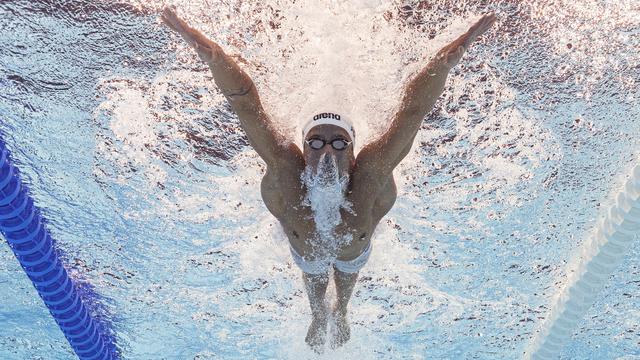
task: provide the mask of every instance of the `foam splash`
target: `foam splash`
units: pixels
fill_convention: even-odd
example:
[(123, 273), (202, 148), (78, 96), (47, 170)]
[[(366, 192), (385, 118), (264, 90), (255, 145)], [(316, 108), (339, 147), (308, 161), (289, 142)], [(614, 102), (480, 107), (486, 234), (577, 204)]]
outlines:
[[(414, 338), (402, 350), (394, 336), (410, 336), (428, 333), (448, 357), (457, 355), (439, 342), (444, 338), (466, 348), (460, 358), (479, 349), (514, 358), (513, 342), (479, 345), (458, 335), (491, 322), (490, 333), (499, 334), (500, 320), (514, 336), (524, 334), (532, 327), (514, 328), (516, 312), (537, 301), (527, 298), (536, 286), (496, 280), (469, 266), (483, 264), (467, 255), (473, 248), (456, 251), (459, 238), (474, 238), (483, 249), (490, 248), (499, 229), (494, 220), (508, 220), (508, 216), (538, 197), (554, 179), (553, 171), (571, 151), (562, 142), (585, 134), (573, 132), (565, 138), (553, 128), (551, 118), (572, 121), (570, 112), (547, 114), (533, 108), (542, 104), (536, 97), (528, 104), (527, 88), (518, 88), (508, 76), (514, 64), (484, 64), (480, 45), (468, 54), (452, 76), (443, 103), (416, 139), (416, 148), (400, 169), (403, 199), (387, 217), (398, 222), (382, 222), (376, 231), (374, 251), (352, 300), (353, 340), (343, 349), (325, 356), (373, 358), (423, 356), (426, 344)], [(132, 211), (136, 220), (160, 215), (195, 225), (216, 219), (196, 250), (188, 255), (204, 265), (180, 267), (178, 273), (188, 273), (194, 287), (175, 285), (181, 298), (193, 305), (191, 314), (207, 330), (198, 335), (204, 348), (211, 348), (209, 335), (215, 335), (221, 344), (233, 343), (233, 354), (255, 355), (260, 350), (275, 358), (313, 358), (301, 337), (307, 326), (308, 305), (298, 273), (287, 252), (286, 239), (259, 199), (259, 179), (265, 168), (251, 148), (241, 148), (215, 167), (202, 163), (217, 158), (200, 156), (185, 146), (180, 133), (148, 132), (171, 120), (183, 125), (210, 114), (208, 109), (225, 107), (205, 68), (182, 42), (176, 41), (183, 78), (178, 80), (175, 69), (166, 70), (168, 81), (125, 78), (108, 107), (119, 117), (103, 131), (121, 144), (102, 143), (98, 152), (124, 174), (121, 183), (133, 186), (137, 176), (145, 178), (140, 193), (157, 194), (154, 163), (168, 173), (159, 180), (175, 178), (174, 163), (164, 163), (167, 154), (186, 158), (195, 170), (185, 171), (169, 197), (149, 198), (149, 208)], [(439, 32), (448, 27), (441, 38), (430, 42), (426, 32), (399, 26), (400, 20), (386, 16), (394, 8), (372, 1), (348, 2), (270, 1), (265, 4), (234, 0), (230, 3), (174, 2), (191, 23), (224, 45), (230, 53), (239, 53), (250, 61), (242, 64), (258, 84), (267, 110), (292, 139), (299, 139), (298, 124), (322, 107), (324, 99), (344, 108), (355, 120), (361, 144), (387, 127), (386, 119), (396, 105), (405, 81), (444, 40), (460, 33), (473, 16), (448, 10), (445, 17), (435, 9), (413, 12), (409, 21), (426, 21), (425, 30)], [(597, 52), (607, 48), (599, 42), (590, 48), (584, 31), (574, 25), (586, 16), (557, 18), (551, 13), (560, 7), (571, 9), (570, 2), (563, 1), (543, 7), (545, 20), (565, 22), (586, 39), (579, 50)], [(530, 85), (549, 78), (534, 74), (555, 59), (544, 56), (545, 61), (524, 60), (518, 76)], [(484, 313), (492, 315), (465, 326), (455, 320), (481, 308), (508, 309), (508, 317), (499, 310)], [(432, 268), (421, 252), (425, 243), (436, 248), (433, 261), (446, 270)], [(520, 300), (482, 301), (478, 293), (498, 297), (503, 288)], [(220, 127), (242, 133), (230, 112), (225, 112)], [(533, 23), (531, 28), (560, 38), (564, 30)], [(543, 53), (578, 54), (561, 41)], [(157, 123), (146, 119), (139, 124), (129, 110), (141, 106), (140, 115), (156, 117)], [(460, 209), (474, 211), (466, 225), (455, 221)], [(201, 127), (206, 136), (227, 141), (230, 131), (224, 134)], [(207, 282), (231, 274), (236, 278), (220, 287)], [(505, 47), (532, 46), (530, 42), (505, 39)], [(457, 287), (436, 282), (439, 270), (443, 279), (458, 281)], [(219, 251), (230, 257), (223, 263), (210, 258)], [(533, 35), (523, 28), (520, 35), (509, 35), (517, 40)], [(601, 57), (583, 64), (602, 68)], [(500, 272), (502, 268), (490, 262), (487, 272)], [(176, 105), (173, 111), (164, 110), (164, 101)], [(557, 100), (549, 91), (543, 105), (550, 107), (548, 99)], [(502, 45), (492, 43), (486, 55)], [(125, 170), (133, 164), (137, 172), (133, 175)], [(127, 141), (136, 146), (132, 148), (119, 147)], [(445, 233), (451, 235), (450, 242), (442, 241)], [(208, 277), (192, 280), (203, 271)], [(554, 75), (571, 74), (566, 68)], [(395, 229), (395, 225), (406, 227), (404, 233)], [(571, 91), (562, 92), (574, 102)], [(125, 204), (136, 204), (135, 199), (126, 199)], [(203, 349), (202, 356), (216, 356)], [(578, 74), (577, 81), (590, 77)], [(100, 179), (114, 181), (107, 174)], [(470, 1), (461, 6), (473, 8)]]
[(344, 245), (345, 239), (338, 239), (335, 235), (335, 229), (343, 220), (339, 209), (345, 209), (353, 214), (352, 205), (345, 197), (345, 193), (349, 180), (349, 175), (340, 173), (337, 167), (336, 159), (334, 155), (327, 155), (326, 153), (321, 155), (318, 165), (317, 171), (314, 172), (309, 165), (301, 175), (301, 179), (306, 187), (307, 191), (303, 204), (311, 207), (318, 236), (314, 244), (317, 247), (313, 250), (319, 254), (326, 251), (331, 251), (335, 253), (341, 245)]

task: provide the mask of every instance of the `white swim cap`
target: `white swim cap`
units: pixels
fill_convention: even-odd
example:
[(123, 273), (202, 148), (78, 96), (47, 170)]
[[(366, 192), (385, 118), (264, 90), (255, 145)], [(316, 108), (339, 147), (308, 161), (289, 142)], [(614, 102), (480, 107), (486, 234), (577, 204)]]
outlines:
[(340, 127), (344, 129), (348, 132), (351, 137), (352, 142), (355, 142), (355, 131), (351, 122), (347, 120), (342, 116), (338, 114), (334, 113), (321, 113), (314, 116), (308, 122), (304, 127), (302, 132), (303, 134), (303, 138), (305, 138), (310, 130), (314, 127), (319, 125), (328, 124), (334, 125)]

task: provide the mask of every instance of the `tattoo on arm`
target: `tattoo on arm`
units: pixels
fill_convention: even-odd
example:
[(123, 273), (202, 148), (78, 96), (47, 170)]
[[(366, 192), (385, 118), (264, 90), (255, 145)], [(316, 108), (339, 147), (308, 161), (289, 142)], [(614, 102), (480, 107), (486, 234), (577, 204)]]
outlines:
[(236, 96), (243, 96), (248, 94), (251, 90), (254, 85), (252, 81), (248, 86), (244, 86), (238, 89), (224, 89), (223, 94), (227, 97), (232, 98)]

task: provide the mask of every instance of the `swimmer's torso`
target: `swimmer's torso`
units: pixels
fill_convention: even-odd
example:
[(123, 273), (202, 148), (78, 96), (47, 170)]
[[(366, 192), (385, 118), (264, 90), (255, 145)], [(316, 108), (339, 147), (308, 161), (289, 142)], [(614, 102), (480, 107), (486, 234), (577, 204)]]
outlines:
[[(395, 202), (397, 193), (395, 184), (392, 174), (385, 178), (360, 175), (356, 169), (351, 176), (348, 192), (345, 197), (347, 201), (351, 202), (353, 213), (344, 209), (340, 209), (342, 221), (334, 230), (336, 237), (352, 239), (338, 249), (337, 257), (341, 260), (352, 260), (362, 253), (371, 240), (372, 234), (380, 220), (392, 207)], [(300, 169), (287, 174), (280, 173), (276, 175), (268, 170), (262, 180), (261, 187), (262, 198), (267, 208), (280, 222), (293, 248), (304, 257), (312, 251), (313, 242), (317, 240), (318, 235), (311, 207), (303, 204), (306, 193), (306, 189), (299, 177), (304, 169)]]

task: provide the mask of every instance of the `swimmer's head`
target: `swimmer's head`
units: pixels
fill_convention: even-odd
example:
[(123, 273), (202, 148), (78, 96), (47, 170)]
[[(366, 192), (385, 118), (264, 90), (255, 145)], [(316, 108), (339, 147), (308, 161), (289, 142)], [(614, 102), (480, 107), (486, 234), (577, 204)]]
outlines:
[(354, 148), (354, 142), (355, 132), (352, 125), (341, 116), (334, 113), (323, 113), (314, 116), (306, 125), (303, 130), (303, 152), (307, 166), (315, 172), (319, 169), (319, 164), (321, 157), (327, 161), (334, 159), (337, 170), (341, 176), (349, 175), (355, 163)]
[(333, 113), (321, 113), (313, 116), (305, 125), (302, 131), (303, 135), (303, 139), (307, 139), (307, 136), (310, 130), (317, 126), (326, 124), (333, 125), (337, 126), (344, 129), (349, 135), (351, 142), (355, 141), (355, 131), (352, 123), (343, 116), (339, 114)]

